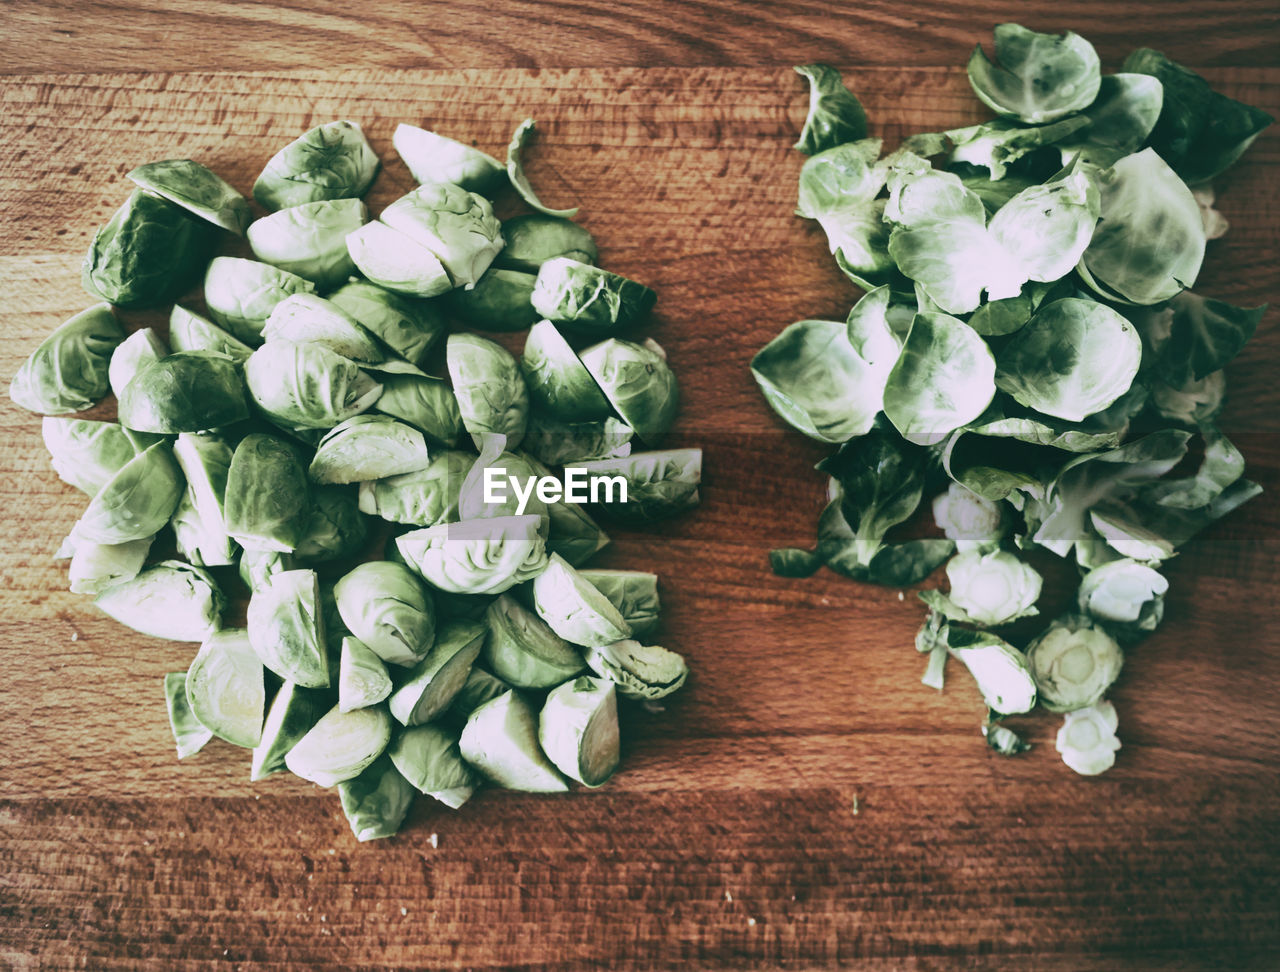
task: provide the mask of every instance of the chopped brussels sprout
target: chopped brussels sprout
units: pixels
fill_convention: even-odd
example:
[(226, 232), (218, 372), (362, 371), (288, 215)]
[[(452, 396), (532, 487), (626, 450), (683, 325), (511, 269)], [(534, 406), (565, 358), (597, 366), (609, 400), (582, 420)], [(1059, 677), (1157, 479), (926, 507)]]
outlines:
[(951, 620), (986, 626), (1001, 625), (1039, 613), (1034, 605), (1040, 595), (1042, 579), (1038, 572), (1009, 552), (996, 550), (986, 553), (971, 551), (957, 555), (948, 562), (946, 569), (951, 591), (949, 596), (941, 596), (932, 591), (920, 593), (934, 611), (943, 614)]
[(417, 725), (401, 730), (388, 750), (390, 758), (403, 777), (417, 790), (438, 800), (453, 809), (458, 809), (470, 798), (478, 781), (464, 760), (459, 749), (459, 738), (457, 734), (435, 725)]
[(580, 576), (597, 589), (616, 606), (631, 629), (634, 636), (640, 638), (652, 633), (659, 626), (660, 600), (657, 588), (658, 576), (654, 573), (632, 570), (583, 569), (579, 571)]
[(540, 316), (572, 330), (595, 335), (609, 335), (639, 321), (651, 311), (656, 301), (656, 294), (650, 288), (624, 277), (566, 257), (558, 257), (546, 261), (539, 267), (531, 299), (532, 306)]
[(982, 732), (986, 740), (988, 747), (1003, 756), (1013, 756), (1029, 750), (1032, 746), (1009, 728), (992, 724), (982, 726)]
[(231, 358), (237, 365), (243, 365), (252, 353), (252, 348), (231, 334), (204, 318), (176, 304), (169, 318), (169, 336), (172, 350), (176, 352), (198, 351), (219, 353)]
[(244, 438), (235, 449), (227, 475), (225, 495), (225, 522), (227, 532), (246, 549), (262, 549), (292, 553), (304, 539), (311, 507), (306, 473), (294, 448), (281, 440), (265, 434), (255, 433)]
[(404, 374), (383, 376), (381, 394), (375, 403), (374, 410), (394, 417), (420, 430), (429, 440), (452, 448), (465, 432), (457, 400), (452, 390), (442, 380), (432, 377)]
[(434, 643), (436, 630), (435, 610), (430, 596), (413, 573), (405, 565), (384, 561), (362, 563), (337, 581), (334, 591), (338, 610), (345, 625), (365, 646), (383, 661), (400, 666), (414, 666), (425, 657)]
[(51, 458), (52, 467), (61, 479), (92, 497), (131, 459), (161, 439), (158, 435), (134, 432), (114, 423), (59, 417), (45, 417), (42, 421), (42, 438)]
[(580, 460), (611, 458), (621, 458), (631, 454), (634, 431), (624, 422), (611, 416), (603, 420), (580, 423), (566, 423), (533, 409), (530, 414), (526, 435), (522, 443), (524, 449), (544, 465), (561, 465)]
[(269, 160), (253, 187), (253, 196), (266, 210), (273, 211), (321, 200), (332, 200), (362, 196), (372, 183), (379, 166), (379, 160), (369, 145), (359, 125), (350, 121), (338, 120), (311, 129), (282, 149)]
[(245, 364), (244, 373), (249, 392), (256, 404), (266, 415), (286, 428), (328, 429), (367, 410), (382, 394), (382, 387), (353, 362), (321, 345), (312, 343), (271, 342), (259, 348)]
[(1056, 747), (1066, 765), (1081, 775), (1097, 775), (1114, 766), (1115, 752), (1122, 747), (1116, 735), (1119, 720), (1111, 702), (1100, 702), (1091, 706), (1066, 713), (1064, 723), (1057, 736)]
[(402, 825), (412, 802), (414, 789), (401, 775), (389, 758), (383, 754), (356, 777), (339, 782), (338, 789), (344, 813), (357, 840), (361, 842), (394, 836)]
[(393, 135), (393, 145), (418, 183), (451, 183), (473, 192), (489, 195), (500, 189), (505, 181), (506, 169), (498, 160), (468, 145), (427, 130), (403, 123), (398, 125)]
[(620, 760), (616, 694), (614, 682), (585, 675), (564, 683), (549, 693), (539, 717), (539, 742), (544, 752), (562, 773), (590, 787), (602, 786), (615, 771)]
[(457, 521), (462, 484), (473, 463), (473, 456), (452, 449), (434, 453), (426, 468), (414, 472), (360, 484), (361, 511), (395, 522), (428, 527)]
[(427, 183), (395, 201), (382, 212), (380, 221), (430, 251), (444, 267), (455, 287), (473, 288), (502, 247), (501, 224), (494, 216), (491, 203), (485, 198), (456, 185), (445, 183)]
[(327, 299), (387, 345), (394, 352), (413, 364), (421, 366), (436, 343), (446, 334), (447, 326), (443, 316), (433, 303), (417, 301), (361, 280), (352, 280), (329, 295)]
[(1050, 711), (1065, 712), (1088, 707), (1101, 699), (1119, 675), (1124, 661), (1123, 653), (1118, 643), (1101, 627), (1085, 617), (1072, 616), (1057, 620), (1028, 646), (1026, 656), (1037, 687), (1041, 704)]
[(516, 360), (506, 349), (491, 341), (470, 334), (450, 334), (447, 343), (447, 365), (463, 424), (479, 448), (486, 433), (505, 435), (507, 448), (514, 450), (519, 446), (526, 429), (529, 405), (528, 391)]
[(330, 668), (317, 574), (311, 570), (290, 570), (273, 574), (265, 587), (254, 591), (247, 608), (247, 627), (250, 643), (264, 665), (278, 676), (306, 688), (327, 688), (330, 684)]
[(430, 459), (422, 432), (387, 415), (365, 414), (352, 417), (336, 426), (321, 439), (311, 463), (308, 474), (313, 482), (341, 484), (373, 480), (419, 471), (427, 467)]
[(258, 746), (261, 740), (265, 706), (265, 692), (262, 665), (249, 643), (247, 632), (242, 629), (226, 629), (212, 634), (202, 644), (186, 675), (186, 691), (189, 708), (199, 722), (220, 738), (235, 745), (250, 748)]
[(213, 224), (243, 237), (253, 217), (248, 202), (239, 192), (205, 166), (188, 159), (171, 159), (144, 164), (130, 171), (125, 176), (142, 189), (161, 197)]
[(651, 341), (643, 345), (617, 339), (609, 339), (585, 350), (581, 356), (582, 362), (603, 391), (616, 412), (646, 443), (656, 444), (672, 425), (679, 407), (679, 394), (675, 376), (659, 347)]
[(529, 301), (536, 281), (534, 274), (513, 270), (491, 267), (480, 276), (473, 288), (454, 289), (440, 299), (456, 319), (481, 330), (497, 332), (524, 331), (538, 321), (540, 316)]
[(582, 227), (568, 219), (536, 212), (517, 216), (502, 223), (502, 235), (507, 244), (494, 260), (495, 267), (536, 274), (543, 263), (561, 256), (583, 263), (594, 264), (598, 256), (598, 249), (590, 233)]
[(346, 236), (346, 243), (350, 257), (361, 273), (374, 284), (393, 292), (411, 297), (434, 297), (453, 289), (454, 282), (444, 265), (431, 250), (408, 235), (382, 222), (373, 221)]
[(85, 540), (74, 540), (75, 547), (68, 570), (69, 587), (72, 593), (97, 595), (116, 585), (135, 578), (142, 569), (154, 538), (144, 538), (120, 544), (100, 544)]
[(486, 613), (488, 633), (483, 650), (483, 663), (499, 678), (514, 687), (528, 689), (543, 689), (560, 684), (583, 670), (586, 665), (580, 652), (561, 638), (533, 612), (527, 609), (509, 594), (503, 594), (490, 604)]
[(312, 505), (303, 536), (294, 552), (297, 562), (304, 567), (341, 560), (356, 556), (364, 546), (369, 534), (368, 518), (359, 509), (356, 488), (336, 486), (323, 486), (311, 490)]
[(505, 788), (530, 792), (560, 792), (568, 789), (567, 783), (541, 749), (538, 739), (538, 719), (529, 703), (512, 690), (480, 706), (470, 715), (459, 742), (462, 757), (495, 784)]
[(387, 699), (393, 688), (392, 681), (381, 658), (356, 638), (348, 637), (342, 639), (338, 685), (339, 711), (346, 712), (374, 705)]
[(385, 708), (381, 705), (344, 712), (335, 705), (285, 755), (285, 766), (295, 775), (326, 788), (357, 777), (383, 753), (390, 742), (392, 722)]
[(587, 422), (608, 417), (610, 413), (609, 403), (595, 380), (554, 324), (545, 320), (534, 324), (526, 340), (521, 363), (531, 405), (565, 422)]
[(533, 599), (536, 612), (556, 634), (570, 643), (587, 647), (602, 647), (631, 637), (632, 629), (612, 602), (584, 578), (558, 554), (553, 554), (542, 572), (533, 579)]
[(1118, 635), (1141, 636), (1156, 629), (1163, 618), (1164, 596), (1168, 589), (1168, 582), (1155, 568), (1124, 558), (1093, 568), (1082, 579), (1077, 596), (1078, 609)]
[(401, 535), (396, 544), (409, 566), (431, 584), (444, 591), (463, 594), (499, 594), (516, 585), (539, 575), (547, 565), (545, 543), (539, 531), (540, 517), (527, 515), (490, 518), (439, 525)]
[(202, 533), (198, 545), (200, 557), (206, 567), (233, 564), (235, 548), (227, 529), (225, 511), (227, 482), (234, 451), (226, 439), (214, 434), (197, 435), (182, 432), (174, 444), (174, 455), (187, 481), (187, 495), (202, 527)]
[(269, 264), (242, 258), (219, 256), (210, 261), (204, 280), (204, 298), (212, 319), (243, 343), (255, 346), (261, 343), (261, 331), (275, 306), (286, 297), (296, 293), (314, 293), (316, 288), (311, 281)]
[(280, 341), (298, 344), (315, 343), (363, 365), (377, 365), (386, 359), (386, 354), (377, 341), (355, 320), (330, 301), (312, 294), (296, 294), (288, 297), (276, 305), (264, 326), (262, 335), (266, 342)]
[(699, 487), (701, 480), (702, 449), (680, 449), (662, 451), (634, 452), (626, 457), (565, 463), (566, 470), (582, 470), (588, 478), (622, 479), (626, 484), (626, 502), (612, 502), (602, 507), (612, 516), (632, 521), (645, 522), (678, 515), (696, 507), (699, 502)]
[(157, 433), (202, 432), (232, 425), (249, 417), (249, 408), (240, 368), (231, 360), (214, 352), (177, 352), (152, 363), (131, 380), (119, 400), (120, 423), (129, 429)]
[(171, 731), (174, 738), (179, 760), (197, 754), (213, 737), (213, 732), (200, 723), (193, 714), (187, 700), (186, 691), (187, 672), (170, 672), (164, 676), (164, 688)]
[(90, 295), (121, 307), (150, 307), (166, 303), (180, 295), (198, 279), (210, 257), (215, 233), (211, 226), (203, 220), (191, 217), (185, 209), (159, 196), (140, 189), (134, 191), (109, 222), (97, 231), (82, 268), (82, 285)]
[(328, 692), (305, 688), (285, 679), (274, 697), (263, 724), (260, 743), (253, 749), (250, 780), (257, 781), (285, 769), (285, 756), (311, 729), (329, 709)]
[(168, 351), (163, 342), (151, 328), (144, 328), (134, 332), (113, 350), (108, 371), (108, 377), (111, 391), (119, 398), (130, 381), (141, 371), (151, 364), (166, 356)]
[(167, 441), (161, 441), (142, 451), (120, 468), (97, 492), (74, 528), (78, 538), (104, 544), (120, 544), (151, 537), (167, 523), (177, 507), (183, 491), (181, 471), (174, 460), (172, 450)]
[(347, 247), (345, 237), (368, 222), (368, 212), (364, 203), (357, 198), (332, 199), (323, 199), (285, 208), (253, 223), (247, 231), (248, 242), (257, 259), (309, 280), (321, 288), (330, 289), (343, 283), (356, 271)]
[(204, 570), (179, 561), (164, 561), (143, 571), (133, 578), (109, 588), (95, 598), (95, 605), (114, 620), (148, 636), (180, 641), (202, 642), (219, 629), (226, 602), (214, 579)]
[(444, 622), (438, 629), (431, 650), (400, 679), (388, 702), (389, 711), (402, 725), (413, 726), (429, 722), (446, 709), (466, 681), (469, 672), (481, 649), (487, 629), (480, 623), (455, 619)]
[(24, 362), (10, 384), (9, 395), (14, 403), (32, 412), (59, 415), (88, 409), (109, 391), (109, 364), (114, 350), (125, 338), (125, 333), (113, 315), (109, 304), (103, 303), (86, 309), (66, 321), (53, 331)]

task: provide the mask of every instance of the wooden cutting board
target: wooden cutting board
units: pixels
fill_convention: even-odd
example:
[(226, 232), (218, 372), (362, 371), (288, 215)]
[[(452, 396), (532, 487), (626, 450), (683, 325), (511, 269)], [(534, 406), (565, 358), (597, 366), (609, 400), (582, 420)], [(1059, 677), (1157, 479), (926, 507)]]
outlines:
[[(1280, 349), (1274, 311), (1230, 371), (1230, 402), (1223, 422), (1268, 493), (1198, 539), (1170, 567), (1169, 610), (1162, 630), (1132, 653), (1114, 695), (1124, 747), (1113, 772), (1089, 781), (1067, 771), (1052, 748), (1057, 718), (1024, 719), (1035, 749), (1006, 761), (982, 745), (980, 696), (956, 664), (943, 694), (924, 688), (912, 638), (923, 612), (916, 599), (823, 574), (801, 582), (770, 575), (767, 549), (811, 542), (824, 483), (808, 469), (824, 450), (784, 430), (759, 398), (747, 368), (752, 353), (791, 321), (844, 314), (857, 294), (835, 271), (817, 229), (792, 215), (806, 92), (788, 65), (821, 58), (841, 66), (886, 141), (983, 119), (961, 68), (971, 46), (1019, 9), (992, 4), (555, 4), (223, 4), (35, 3), (7, 3), (0, 26), (0, 306), (6, 318), (0, 374), (6, 381), (45, 333), (89, 302), (77, 279), (90, 236), (130, 191), (123, 173), (153, 158), (195, 157), (246, 191), (268, 156), (307, 127), (342, 116), (360, 121), (386, 165), (368, 200), (376, 210), (412, 185), (389, 143), (396, 122), (420, 123), (499, 155), (520, 118), (539, 119), (531, 176), (552, 205), (579, 205), (607, 266), (659, 290), (653, 336), (667, 348), (685, 394), (679, 439), (706, 448), (705, 502), (697, 514), (646, 530), (618, 530), (600, 565), (658, 570), (663, 579), (664, 643), (687, 654), (695, 676), (661, 713), (627, 712), (623, 771), (603, 790), (554, 798), (485, 791), (457, 814), (419, 800), (400, 838), (358, 846), (333, 795), (284, 777), (249, 785), (246, 754), (219, 743), (179, 765), (164, 716), (161, 674), (186, 667), (195, 648), (133, 635), (66, 590), (64, 567), (50, 558), (84, 503), (50, 471), (35, 416), (0, 402), (0, 965), (95, 970), (473, 968), (994, 968), (1273, 967), (1280, 944), (1280, 697), (1275, 595), (1280, 569), (1275, 497), (1280, 495)], [(1279, 25), (1268, 3), (1064, 3), (1028, 26), (1084, 33), (1113, 69), (1132, 46), (1152, 45), (1201, 70), (1225, 91), (1280, 115)], [(1219, 187), (1231, 234), (1210, 246), (1200, 289), (1241, 304), (1280, 300), (1280, 137), (1270, 129)]]

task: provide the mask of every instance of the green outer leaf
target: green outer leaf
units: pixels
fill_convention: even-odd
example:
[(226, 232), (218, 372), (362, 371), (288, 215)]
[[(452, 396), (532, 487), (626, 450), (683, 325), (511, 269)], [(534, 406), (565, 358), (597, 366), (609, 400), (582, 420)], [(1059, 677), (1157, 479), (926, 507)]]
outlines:
[(813, 552), (798, 548), (781, 548), (772, 550), (769, 554), (770, 565), (774, 575), (791, 578), (806, 578), (813, 575), (823, 564), (823, 560)]
[(1158, 121), (1151, 133), (1150, 144), (1190, 185), (1211, 180), (1235, 162), (1262, 130), (1274, 121), (1268, 113), (1214, 92), (1204, 78), (1151, 49), (1142, 48), (1134, 51), (1124, 62), (1123, 70), (1154, 76), (1162, 83), (1164, 95)]
[(945, 434), (974, 420), (985, 410), (995, 393), (995, 361), (983, 339), (961, 321), (945, 314), (919, 313), (915, 318), (900, 355), (889, 376), (884, 395), (884, 413), (908, 441), (937, 440)]
[(816, 63), (796, 66), (794, 70), (809, 81), (809, 108), (801, 135), (793, 147), (807, 155), (814, 155), (830, 148), (865, 138), (867, 134), (867, 118), (859, 101), (844, 85), (837, 70), (825, 64)]
[(1176, 387), (1200, 380), (1223, 367), (1234, 358), (1253, 335), (1267, 307), (1244, 308), (1184, 291), (1172, 299), (1172, 319), (1169, 335), (1156, 355), (1157, 367), (1163, 380)]
[(572, 219), (578, 214), (578, 207), (566, 209), (555, 209), (548, 207), (540, 201), (524, 171), (521, 154), (537, 127), (533, 118), (526, 118), (517, 127), (508, 146), (506, 164), (507, 175), (512, 185), (528, 205), (538, 211), (550, 216)]
[(1141, 149), (1156, 123), (1163, 105), (1163, 87), (1158, 80), (1145, 74), (1121, 73), (1102, 77), (1098, 96), (1092, 105), (1079, 117), (1089, 122), (1086, 129), (1059, 143), (1064, 164), (1074, 157), (1101, 167), (1109, 167), (1120, 159)]
[[(841, 490), (823, 515), (829, 523), (828, 535), (833, 538), (856, 539), (855, 564), (865, 567), (870, 564), (889, 528), (907, 519), (919, 505), (925, 481), (924, 451), (882, 432), (847, 442), (837, 453), (819, 463), (817, 469), (837, 479)], [(824, 526), (819, 522), (819, 553), (830, 566), (831, 558), (823, 550)]]
[(1028, 124), (1043, 124), (1089, 107), (1099, 91), (1101, 73), (1099, 59), (1093, 47), (1087, 40), (1069, 31), (1059, 35), (1038, 33), (1012, 23), (1003, 23), (994, 28), (994, 47), (998, 64), (992, 64), (979, 44), (969, 60), (968, 73), (972, 88), (982, 102), (1001, 115), (1016, 118)]

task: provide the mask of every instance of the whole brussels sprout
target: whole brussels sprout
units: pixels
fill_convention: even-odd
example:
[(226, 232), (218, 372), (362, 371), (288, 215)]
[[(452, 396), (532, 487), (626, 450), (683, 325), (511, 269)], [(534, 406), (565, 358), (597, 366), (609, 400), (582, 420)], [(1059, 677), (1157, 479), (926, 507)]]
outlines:
[(372, 183), (380, 162), (368, 143), (359, 125), (351, 121), (339, 120), (313, 128), (285, 147), (269, 160), (253, 187), (254, 198), (266, 209), (273, 211), (312, 202), (362, 196)]
[(82, 285), (89, 294), (122, 307), (148, 307), (168, 302), (186, 290), (199, 276), (211, 254), (214, 236), (214, 229), (203, 220), (192, 218), (182, 207), (142, 190), (135, 190), (128, 200), (96, 234), (82, 267)]
[(125, 338), (125, 333), (113, 315), (109, 304), (103, 303), (91, 307), (67, 320), (51, 333), (22, 365), (10, 384), (9, 395), (14, 403), (33, 412), (58, 415), (87, 409), (106, 394), (109, 388), (109, 365), (113, 351)]

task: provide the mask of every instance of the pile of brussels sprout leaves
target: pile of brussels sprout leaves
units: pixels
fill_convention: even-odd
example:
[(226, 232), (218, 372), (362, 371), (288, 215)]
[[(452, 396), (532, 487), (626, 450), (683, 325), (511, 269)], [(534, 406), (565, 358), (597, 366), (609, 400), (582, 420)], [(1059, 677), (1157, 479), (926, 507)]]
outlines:
[[(1075, 772), (1096, 775), (1115, 763), (1117, 717), (1105, 694), (1120, 673), (1126, 650), (1159, 626), (1168, 584), (1159, 569), (1192, 535), (1261, 492), (1243, 476), (1244, 458), (1214, 423), (1224, 398), (1224, 368), (1253, 334), (1265, 308), (1240, 308), (1193, 291), (1208, 239), (1225, 232), (1210, 185), (1272, 120), (1266, 113), (1215, 93), (1204, 79), (1150, 49), (1135, 50), (1117, 74), (1103, 76), (1095, 49), (1077, 34), (1045, 35), (1006, 23), (995, 28), (995, 62), (978, 47), (967, 66), (972, 89), (999, 117), (979, 125), (910, 137), (889, 155), (868, 133), (865, 112), (834, 69), (820, 64), (796, 68), (810, 83), (810, 108), (797, 149), (810, 156), (800, 172), (798, 215), (820, 223), (840, 270), (864, 292), (844, 321), (805, 320), (789, 326), (754, 357), (752, 371), (768, 403), (793, 427), (839, 449), (816, 466), (831, 482), (815, 549), (773, 550), (772, 567), (780, 576), (807, 577), (822, 566), (860, 581), (902, 586), (918, 584), (945, 561), (950, 590), (920, 592), (930, 611), (915, 644), (929, 658), (923, 683), (941, 690), (947, 657), (959, 658), (974, 675), (989, 711), (982, 731), (990, 747), (1008, 756), (1028, 747), (1001, 719), (1040, 706), (1066, 716), (1056, 747)], [(1037, 549), (1074, 560), (1080, 577), (1076, 605), (1019, 648), (996, 632), (1037, 612), (1042, 577), (1020, 555)], [(889, 530), (909, 519), (933, 484), (949, 483), (932, 505), (946, 539), (885, 540)]]
[[(254, 221), (248, 201), (209, 169), (189, 159), (146, 164), (128, 174), (138, 189), (97, 234), (84, 264), (83, 286), (101, 301), (58, 327), (24, 363), (9, 390), (15, 403), (44, 415), (43, 432), (57, 474), (92, 498), (57, 556), (70, 558), (70, 584), (114, 619), (150, 636), (202, 643), (188, 671), (168, 674), (163, 684), (179, 758), (194, 754), (214, 736), (252, 750), (252, 780), (283, 770), (337, 790), (359, 841), (395, 834), (417, 791), (457, 809), (482, 782), (542, 793), (603, 784), (619, 764), (618, 698), (652, 703), (680, 688), (689, 672), (681, 655), (645, 642), (659, 624), (658, 578), (650, 572), (584, 568), (609, 537), (582, 506), (547, 488), (492, 503), (484, 488), (485, 470), (553, 479), (553, 465), (626, 480), (628, 499), (598, 509), (624, 522), (644, 522), (684, 512), (697, 504), (702, 453), (698, 449), (656, 450), (679, 408), (676, 380), (658, 344), (624, 339), (651, 311), (654, 291), (596, 266), (597, 246), (569, 211), (549, 210), (536, 197), (519, 160), (534, 123), (519, 126), (505, 164), (465, 144), (403, 124), (393, 142), (419, 185), (372, 220), (362, 200), (380, 165), (358, 124), (339, 120), (310, 130), (269, 160), (252, 193), (267, 215)], [(174, 304), (167, 340), (148, 327), (126, 336), (112, 308), (165, 308), (202, 278), (206, 314)], [(488, 331), (528, 331), (521, 361), (494, 341), (449, 326), (448, 321)], [(245, 628), (223, 627), (236, 572), (250, 591)], [(59, 417), (90, 407), (110, 390), (118, 398), (118, 423)], [(532, 211), (499, 222), (489, 199), (511, 185)], [(212, 255), (227, 232), (246, 237), (255, 259)], [(449, 381), (424, 371), (441, 342)], [(151, 555), (161, 531), (179, 557)]]

